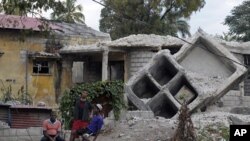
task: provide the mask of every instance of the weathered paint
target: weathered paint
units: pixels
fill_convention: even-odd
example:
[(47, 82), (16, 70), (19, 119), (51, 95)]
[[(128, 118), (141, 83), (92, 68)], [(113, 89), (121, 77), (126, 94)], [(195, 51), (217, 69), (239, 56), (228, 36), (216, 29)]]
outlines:
[[(12, 38), (16, 36), (7, 33), (5, 36), (0, 38), (0, 50), (5, 53), (0, 58), (0, 67), (1, 65), (0, 74), (0, 78), (2, 82), (0, 84), (0, 88), (7, 87), (11, 85), (13, 97), (18, 97), (18, 92), (22, 87), (28, 87), (28, 92), (33, 99), (33, 104), (35, 104), (39, 101), (43, 101), (52, 106), (55, 104), (55, 89), (54, 85), (55, 79), (55, 70), (56, 68), (55, 61), (51, 61), (51, 75), (35, 75), (31, 72), (33, 72), (33, 61), (30, 57), (27, 61), (28, 65), (27, 69), (28, 80), (26, 85), (26, 59), (25, 52), (23, 53), (24, 50), (31, 51), (44, 51), (44, 44), (40, 42), (35, 42), (43, 38), (38, 37), (34, 37), (33, 40), (34, 42), (31, 42), (31, 40), (23, 42), (19, 41), (18, 38)], [(2, 97), (3, 93), (0, 94)]]
[[(28, 88), (28, 92), (33, 99), (33, 104), (36, 105), (39, 101), (43, 101), (49, 106), (57, 106), (58, 98), (62, 95), (64, 91), (72, 86), (72, 66), (73, 62), (71, 59), (74, 54), (70, 57), (64, 58), (61, 60), (52, 59), (48, 60), (51, 65), (50, 70), (50, 74), (46, 75), (39, 75), (33, 74), (33, 59), (37, 58), (28, 58), (26, 61), (26, 51), (38, 51), (36, 52), (44, 51), (46, 46), (46, 42), (48, 39), (44, 38), (38, 31), (31, 36), (25, 37), (25, 41), (23, 42), (19, 40), (23, 35), (17, 30), (6, 30), (0, 29), (0, 52), (4, 53), (0, 58), (0, 89), (11, 85), (13, 97), (18, 97), (18, 91), (22, 88), (20, 87)], [(53, 40), (55, 40), (63, 45), (70, 45), (83, 44), (81, 45), (91, 44), (95, 43), (101, 40), (107, 40), (107, 37), (87, 37), (80, 35), (66, 35), (64, 36), (58, 36)], [(2, 92), (0, 92), (0, 97), (4, 96)], [(57, 61), (60, 62), (58, 66)]]

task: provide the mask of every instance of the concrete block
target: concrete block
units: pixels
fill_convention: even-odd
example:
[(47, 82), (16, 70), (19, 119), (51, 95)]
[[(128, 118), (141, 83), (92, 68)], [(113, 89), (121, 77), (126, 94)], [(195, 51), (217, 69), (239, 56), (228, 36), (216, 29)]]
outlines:
[(17, 132), (18, 129), (12, 129), (12, 128), (9, 130), (10, 136), (16, 136)]
[(130, 63), (132, 64), (129, 66), (134, 67), (136, 66), (136, 63)]
[(235, 105), (235, 101), (228, 101), (230, 100), (224, 102), (225, 107), (226, 106), (234, 106)]
[(29, 135), (27, 129), (19, 129), (17, 130), (16, 131), (16, 135), (19, 136), (28, 136)]
[(139, 117), (143, 119), (153, 119), (154, 118), (154, 114), (150, 111), (128, 111), (126, 114), (126, 119), (132, 119), (136, 117)]
[(28, 134), (34, 136), (41, 136), (43, 134), (42, 129), (41, 127), (31, 127), (26, 130), (28, 130)]
[(23, 141), (18, 139), (20, 138), (17, 137), (4, 137), (3, 140), (0, 141)]
[[(169, 50), (163, 50), (158, 53), (132, 77), (128, 81), (125, 86), (125, 91), (129, 101), (140, 110), (145, 110), (152, 111), (155, 116), (161, 116), (167, 118), (175, 117), (184, 101), (187, 103), (189, 108), (192, 112), (199, 108), (215, 102), (223, 96), (244, 78), (244, 75), (248, 70), (244, 67), (230, 60), (233, 60), (239, 62), (226, 48), (201, 32), (196, 34), (190, 42), (191, 43), (184, 44), (180, 51), (173, 56), (170, 54)], [(229, 97), (224, 98), (229, 104), (233, 104), (233, 101), (238, 100), (234, 93)], [(130, 68), (130, 70), (134, 70), (137, 68)], [(224, 56), (223, 58), (218, 56)], [(139, 62), (139, 59), (135, 60)]]
[(2, 136), (6, 137), (10, 136), (10, 130), (12, 129), (4, 129), (3, 132), (4, 135)]
[(32, 141), (40, 141), (42, 137), (42, 135), (38, 136), (30, 136)]
[(137, 52), (136, 55), (137, 58), (141, 58), (143, 53), (141, 52)]
[(147, 52), (143, 52), (141, 56), (143, 58), (147, 57)]
[(32, 136), (18, 136), (17, 139), (18, 137), (18, 141), (33, 141), (31, 137)]

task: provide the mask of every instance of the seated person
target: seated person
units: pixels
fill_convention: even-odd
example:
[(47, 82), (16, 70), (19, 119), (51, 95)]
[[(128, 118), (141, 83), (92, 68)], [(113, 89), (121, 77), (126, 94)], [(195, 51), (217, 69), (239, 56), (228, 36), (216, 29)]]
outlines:
[(83, 134), (83, 141), (89, 141), (88, 137), (91, 135), (91, 136), (95, 136), (94, 137), (93, 141), (94, 141), (98, 138), (97, 137), (99, 134), (104, 122), (103, 121), (103, 117), (101, 113), (102, 109), (102, 106), (100, 104), (96, 104), (93, 111), (93, 115), (92, 119), (90, 123), (87, 127), (88, 128), (84, 128), (77, 131), (78, 134)]
[(44, 135), (41, 140), (42, 141), (64, 141), (64, 139), (62, 139), (59, 135), (61, 131), (61, 123), (60, 121), (56, 119), (56, 112), (54, 111), (52, 111), (50, 115), (50, 118), (43, 121), (43, 135)]

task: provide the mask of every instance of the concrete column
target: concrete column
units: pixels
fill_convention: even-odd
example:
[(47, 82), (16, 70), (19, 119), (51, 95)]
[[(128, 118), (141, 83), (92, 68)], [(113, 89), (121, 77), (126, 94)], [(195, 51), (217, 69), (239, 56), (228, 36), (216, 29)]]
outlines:
[(129, 55), (128, 53), (125, 53), (124, 58), (124, 71), (125, 69), (124, 74), (124, 82), (127, 82), (129, 78), (130, 73), (129, 75), (129, 70), (130, 66), (129, 68), (130, 61), (129, 58), (130, 60)]
[(102, 62), (102, 81), (104, 81), (108, 79), (108, 51), (104, 51), (103, 53)]
[(62, 74), (61, 83), (61, 87), (63, 91), (67, 88), (71, 87), (72, 85), (72, 73), (73, 61), (70, 59), (66, 58), (66, 59), (62, 61)]

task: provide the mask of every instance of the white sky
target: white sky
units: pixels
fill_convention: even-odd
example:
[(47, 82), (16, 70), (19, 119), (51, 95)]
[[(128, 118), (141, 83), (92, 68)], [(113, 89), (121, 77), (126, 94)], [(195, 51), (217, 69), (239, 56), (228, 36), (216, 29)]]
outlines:
[[(228, 31), (228, 27), (224, 25), (223, 24), (225, 17), (230, 14), (230, 12), (234, 6), (241, 4), (244, 0), (206, 0), (206, 5), (199, 11), (198, 11), (192, 15), (190, 19), (189, 24), (191, 28), (190, 30), (191, 34), (195, 33), (199, 27), (209, 34), (213, 34), (213, 35), (217, 34), (222, 35), (223, 32), (227, 32)], [(91, 0), (78, 0), (77, 3), (82, 5), (83, 7), (83, 12), (85, 16), (85, 23), (90, 27), (94, 28), (94, 29), (99, 31), (99, 26), (100, 12), (103, 7), (100, 5)]]

